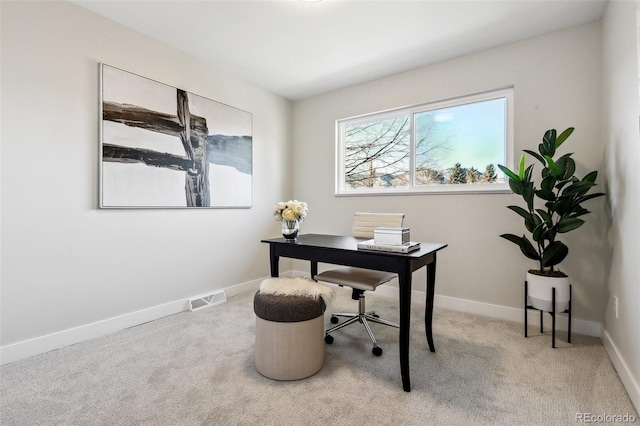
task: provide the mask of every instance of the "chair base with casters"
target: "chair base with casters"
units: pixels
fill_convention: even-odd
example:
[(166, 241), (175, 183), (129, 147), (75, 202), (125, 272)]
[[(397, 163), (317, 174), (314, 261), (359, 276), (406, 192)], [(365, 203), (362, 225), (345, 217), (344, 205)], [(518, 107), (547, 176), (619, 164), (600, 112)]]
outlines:
[[(382, 319), (373, 311), (366, 311), (364, 291), (373, 291), (380, 284), (387, 282), (396, 277), (396, 274), (378, 271), (355, 268), (343, 268), (328, 271), (318, 274), (313, 278), (319, 281), (329, 282), (343, 286), (347, 286), (352, 287), (352, 299), (358, 300), (358, 313), (332, 313), (331, 318), (331, 322), (336, 325), (330, 328), (325, 331), (325, 342), (329, 344), (333, 343), (334, 339), (331, 333), (349, 325), (358, 322), (362, 324), (366, 330), (373, 344), (372, 353), (377, 356), (381, 355), (383, 351), (378, 345), (377, 341), (368, 322), (373, 322), (397, 328), (399, 328), (399, 325), (388, 320)], [(349, 318), (338, 325), (339, 317)]]

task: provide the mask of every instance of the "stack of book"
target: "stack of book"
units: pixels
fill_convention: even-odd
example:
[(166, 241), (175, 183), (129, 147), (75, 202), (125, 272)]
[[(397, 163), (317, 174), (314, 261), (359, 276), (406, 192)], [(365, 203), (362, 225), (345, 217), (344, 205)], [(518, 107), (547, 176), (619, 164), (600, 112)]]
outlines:
[(358, 249), (363, 250), (383, 251), (401, 253), (408, 253), (420, 248), (420, 242), (411, 242), (409, 228), (379, 227), (374, 229), (374, 239), (366, 240), (358, 243)]

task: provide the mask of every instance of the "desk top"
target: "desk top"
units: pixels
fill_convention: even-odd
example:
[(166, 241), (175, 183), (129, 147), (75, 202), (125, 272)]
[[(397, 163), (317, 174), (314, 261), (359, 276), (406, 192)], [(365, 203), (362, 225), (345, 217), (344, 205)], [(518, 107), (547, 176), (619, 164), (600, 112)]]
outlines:
[(397, 256), (414, 257), (418, 258), (440, 250), (448, 246), (447, 244), (430, 242), (420, 242), (420, 249), (407, 253), (401, 253), (382, 251), (359, 250), (356, 243), (367, 240), (364, 238), (357, 238), (350, 236), (344, 236), (317, 234), (304, 234), (298, 236), (296, 240), (289, 240), (282, 238), (265, 239), (260, 241), (266, 243), (285, 244), (295, 246), (311, 247), (362, 252), (385, 256)]

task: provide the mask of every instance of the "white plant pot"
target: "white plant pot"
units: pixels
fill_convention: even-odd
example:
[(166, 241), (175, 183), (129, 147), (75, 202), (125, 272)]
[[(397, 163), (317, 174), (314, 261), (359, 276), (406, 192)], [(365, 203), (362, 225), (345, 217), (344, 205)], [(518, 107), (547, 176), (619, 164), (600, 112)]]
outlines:
[(528, 303), (535, 308), (549, 312), (552, 312), (552, 288), (555, 288), (556, 309), (556, 313), (562, 312), (567, 308), (570, 298), (569, 277), (551, 277), (538, 275), (527, 272), (528, 292)]

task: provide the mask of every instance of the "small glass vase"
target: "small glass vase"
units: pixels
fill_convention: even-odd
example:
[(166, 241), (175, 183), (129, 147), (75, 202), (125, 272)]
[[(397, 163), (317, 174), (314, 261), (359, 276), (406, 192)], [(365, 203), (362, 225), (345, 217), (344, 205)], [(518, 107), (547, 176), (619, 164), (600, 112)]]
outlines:
[(294, 241), (296, 240), (300, 230), (300, 225), (298, 220), (282, 220), (282, 234), (285, 239)]

